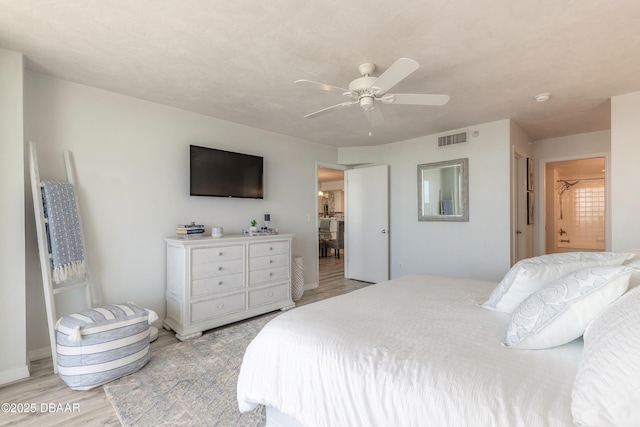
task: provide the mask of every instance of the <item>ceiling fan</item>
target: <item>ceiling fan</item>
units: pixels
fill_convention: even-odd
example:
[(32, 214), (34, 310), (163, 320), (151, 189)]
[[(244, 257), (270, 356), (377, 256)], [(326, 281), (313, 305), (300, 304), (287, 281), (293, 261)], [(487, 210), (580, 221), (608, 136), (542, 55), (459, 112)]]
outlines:
[(383, 73), (378, 77), (371, 76), (376, 66), (372, 63), (365, 63), (359, 66), (361, 77), (356, 79), (349, 83), (348, 89), (304, 79), (295, 80), (295, 84), (310, 84), (320, 86), (320, 90), (341, 92), (351, 100), (342, 102), (305, 115), (304, 118), (313, 118), (339, 108), (351, 106), (357, 104), (367, 113), (367, 117), (371, 123), (371, 111), (375, 109), (375, 103), (380, 102), (387, 104), (419, 105), (430, 106), (440, 106), (446, 104), (449, 100), (449, 96), (441, 94), (400, 94), (388, 93), (389, 90), (419, 68), (419, 63), (413, 59), (405, 58), (399, 58)]

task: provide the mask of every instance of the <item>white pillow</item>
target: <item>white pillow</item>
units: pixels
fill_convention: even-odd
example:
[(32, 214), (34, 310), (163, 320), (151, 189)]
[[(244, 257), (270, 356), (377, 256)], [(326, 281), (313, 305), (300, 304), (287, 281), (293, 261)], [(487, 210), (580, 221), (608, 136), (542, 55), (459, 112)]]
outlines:
[(636, 287), (640, 285), (640, 260), (634, 260), (636, 261), (627, 262), (623, 265), (634, 269), (631, 277), (630, 280), (629, 288), (631, 289)]
[(630, 289), (640, 285), (640, 249), (632, 249), (624, 252), (632, 254), (631, 258), (623, 263), (624, 266), (629, 266), (636, 268), (631, 277), (629, 287)]
[(566, 253), (550, 254), (522, 260), (513, 266), (494, 290), (487, 301), (483, 305), (483, 307), (507, 313), (511, 313), (527, 297), (553, 280), (557, 279), (571, 272), (584, 268), (596, 266), (619, 266), (634, 255), (627, 253), (599, 252), (570, 252)]
[(629, 253), (631, 256), (628, 261), (627, 261), (623, 264), (626, 265), (632, 262), (639, 261), (640, 259), (640, 249), (632, 249), (624, 251), (624, 253)]
[(523, 349), (540, 349), (549, 348), (564, 344), (582, 336), (588, 324), (610, 304), (626, 291), (632, 270), (623, 266), (615, 267), (591, 267), (573, 272), (555, 281), (528, 297), (514, 312), (507, 333), (505, 347)]
[(577, 425), (629, 427), (638, 425), (640, 420), (640, 288), (636, 287), (628, 292), (611, 305), (589, 325), (584, 335), (584, 347), (582, 359), (577, 372), (573, 387), (571, 409), (574, 421)]

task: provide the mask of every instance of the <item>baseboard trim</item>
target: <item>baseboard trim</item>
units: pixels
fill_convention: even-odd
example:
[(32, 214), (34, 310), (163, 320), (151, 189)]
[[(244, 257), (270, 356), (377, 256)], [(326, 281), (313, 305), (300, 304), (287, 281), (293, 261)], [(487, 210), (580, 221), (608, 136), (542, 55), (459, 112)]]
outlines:
[(49, 347), (43, 347), (38, 349), (32, 350), (28, 352), (28, 359), (30, 362), (43, 359), (50, 357), (51, 357), (51, 348)]
[(30, 373), (27, 365), (25, 365), (20, 367), (7, 370), (0, 372), (0, 385), (4, 385), (13, 382), (27, 378), (30, 376)]

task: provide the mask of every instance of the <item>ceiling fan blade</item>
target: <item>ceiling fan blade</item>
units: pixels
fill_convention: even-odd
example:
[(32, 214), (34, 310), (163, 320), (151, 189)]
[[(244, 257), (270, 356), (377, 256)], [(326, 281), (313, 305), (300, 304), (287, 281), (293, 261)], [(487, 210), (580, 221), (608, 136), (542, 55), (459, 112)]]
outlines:
[(450, 98), (449, 95), (437, 94), (387, 94), (381, 98), (381, 101), (386, 104), (420, 105), (435, 106), (439, 106), (447, 104)]
[(293, 82), (297, 84), (303, 83), (301, 84), (310, 84), (320, 86), (320, 89), (326, 91), (331, 91), (344, 93), (345, 92), (349, 92), (349, 90), (335, 86), (323, 83), (313, 81), (304, 79), (300, 79)]
[(384, 94), (402, 80), (419, 68), (419, 63), (413, 59), (405, 58), (399, 58), (381, 75), (372, 83), (371, 87), (376, 88), (380, 94)]
[(320, 115), (324, 114), (334, 109), (341, 107), (345, 107), (353, 105), (356, 102), (342, 102), (344, 103), (337, 104), (317, 111), (303, 116), (305, 118), (313, 118)]

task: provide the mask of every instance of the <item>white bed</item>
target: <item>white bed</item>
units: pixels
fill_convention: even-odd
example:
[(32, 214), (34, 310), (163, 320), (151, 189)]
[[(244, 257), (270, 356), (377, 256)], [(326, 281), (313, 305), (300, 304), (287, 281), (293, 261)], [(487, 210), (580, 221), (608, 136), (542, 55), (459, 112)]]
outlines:
[(605, 252), (579, 252), (545, 255), (518, 261), (498, 283), (423, 274), (396, 279), (286, 312), (268, 323), (247, 348), (238, 380), (237, 394), (240, 411), (249, 411), (262, 404), (267, 408), (267, 426), (438, 426), (572, 426), (635, 427), (640, 426), (640, 249), (623, 253)]
[(572, 426), (571, 390), (583, 347), (582, 338), (555, 348), (544, 350), (516, 350), (503, 347), (511, 315), (481, 307), (497, 283), (430, 275), (413, 275), (378, 284), (344, 295), (297, 308), (275, 318), (259, 334), (247, 349), (238, 381), (238, 403), (241, 411), (253, 410), (258, 404), (267, 406), (269, 415), (279, 413), (303, 426), (459, 426), (464, 425), (501, 426)]

